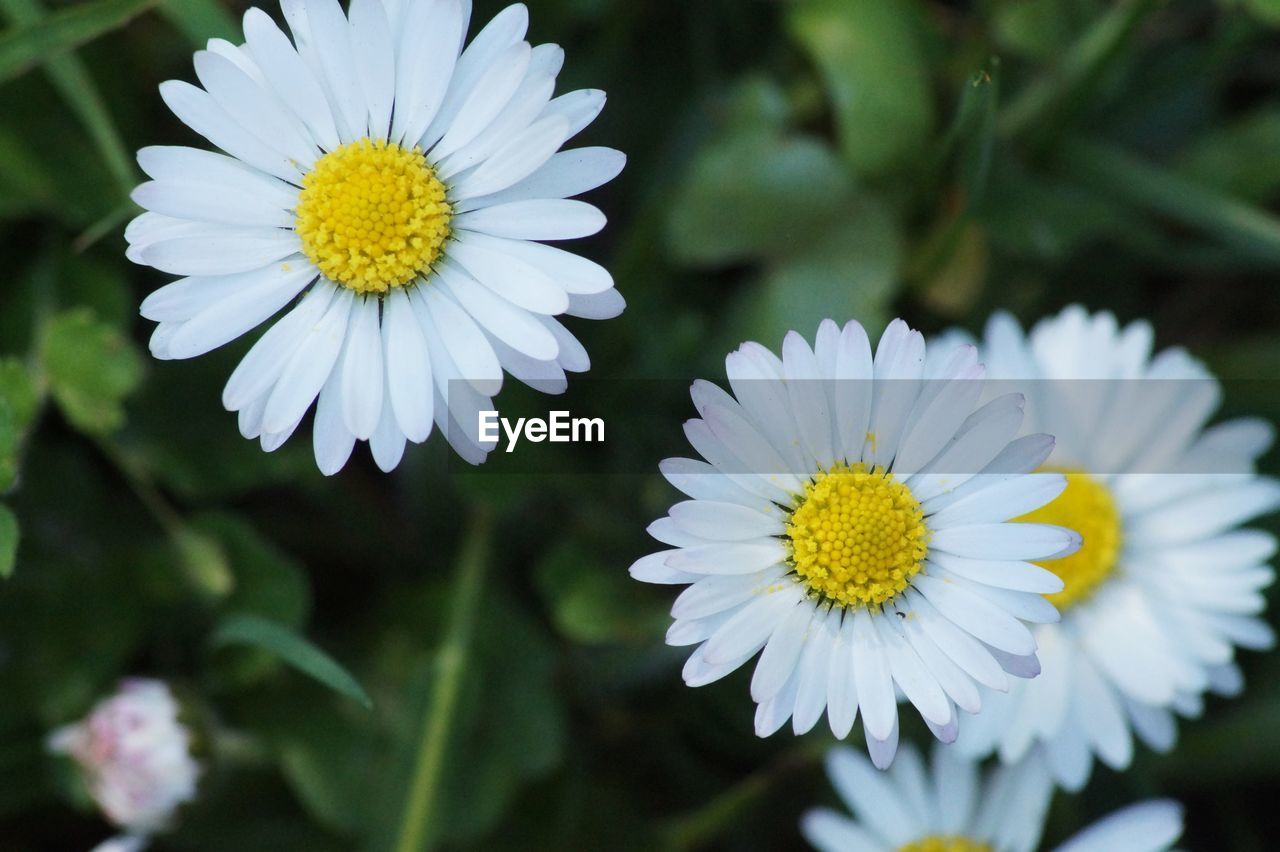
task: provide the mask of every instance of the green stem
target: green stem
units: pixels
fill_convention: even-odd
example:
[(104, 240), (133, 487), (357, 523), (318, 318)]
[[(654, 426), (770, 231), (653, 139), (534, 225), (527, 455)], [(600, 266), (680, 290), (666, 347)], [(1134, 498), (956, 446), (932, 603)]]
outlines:
[(437, 656), (434, 685), (423, 716), (421, 737), (398, 839), (395, 846), (396, 852), (421, 852), (429, 839), (439, 798), (440, 781), (467, 661), (477, 606), (480, 599), (488, 553), (491, 519), (487, 509), (479, 508), (474, 514), (460, 554), (448, 629)]

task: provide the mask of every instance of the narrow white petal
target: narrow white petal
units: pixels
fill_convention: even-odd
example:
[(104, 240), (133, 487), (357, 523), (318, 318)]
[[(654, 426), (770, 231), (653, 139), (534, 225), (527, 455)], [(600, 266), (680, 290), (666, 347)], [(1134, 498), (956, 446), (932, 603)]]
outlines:
[(209, 306), (193, 317), (169, 340), (167, 351), (171, 358), (190, 358), (203, 354), (232, 340), (269, 318), (292, 300), (298, 293), (315, 279), (317, 272), (309, 263), (301, 263), (286, 271), (278, 263), (256, 274), (253, 284)]
[(594, 206), (579, 201), (558, 199), (538, 199), (512, 202), (487, 207), (455, 216), (451, 225), (459, 229), (477, 231), (499, 237), (528, 240), (564, 240), (585, 237), (599, 232), (605, 225), (605, 216)]
[(141, 255), (145, 263), (159, 270), (177, 275), (194, 276), (224, 275), (255, 270), (280, 261), (300, 251), (301, 243), (294, 232), (275, 229), (226, 227), (221, 232), (206, 236), (179, 237), (149, 244), (142, 250)]
[(394, 288), (389, 296), (384, 300), (383, 337), (390, 410), (394, 412), (398, 430), (415, 443), (424, 441), (430, 434), (434, 418), (433, 367), (429, 348), (408, 296), (402, 288)]
[(138, 150), (137, 163), (149, 177), (161, 182), (192, 183), (223, 188), (253, 196), (281, 209), (290, 209), (296, 204), (299, 192), (298, 187), (262, 172), (236, 159), (216, 152), (181, 146), (149, 146)]
[(357, 300), (352, 310), (345, 348), (340, 368), (334, 372), (340, 376), (337, 382), (340, 393), (340, 412), (345, 429), (361, 440), (368, 440), (376, 428), (383, 409), (382, 396), (385, 383), (383, 375), (384, 359), (379, 314), (379, 300), (372, 298), (362, 298)]
[(472, 141), (495, 119), (512, 98), (525, 76), (531, 57), (531, 46), (526, 42), (520, 41), (504, 49), (484, 71), (439, 142), (431, 150), (431, 158), (436, 161), (445, 158)]
[[(502, 52), (523, 39), (528, 25), (528, 10), (521, 2), (506, 8), (492, 19), (476, 36), (458, 58), (446, 93), (425, 131), (417, 141), (424, 150), (430, 149), (454, 123), (467, 99), (480, 79)], [(463, 22), (469, 17), (469, 2), (464, 7)], [(406, 134), (406, 141), (414, 139), (412, 135)], [(465, 31), (465, 24), (461, 29), (459, 40)], [(427, 19), (427, 27), (433, 22)], [(410, 49), (417, 48), (410, 43)]]
[(329, 152), (339, 146), (340, 142), (332, 111), (322, 87), (287, 37), (264, 11), (255, 7), (248, 10), (244, 16), (244, 31), (248, 50), (276, 96), (292, 110), (307, 127), (313, 140)]
[(465, 35), (465, 25), (461, 5), (455, 0), (420, 0), (409, 4), (398, 29), (399, 43), (396, 53), (395, 102), (390, 139), (401, 144), (415, 144), (435, 116), (446, 95), (458, 58), (458, 44)]
[(563, 313), (569, 306), (568, 296), (563, 287), (532, 265), (508, 252), (506, 243), (492, 237), (469, 232), (460, 234), (448, 250), (449, 257), (458, 263), (480, 283), (515, 305), (537, 313), (552, 315)]
[(571, 198), (596, 188), (614, 179), (626, 165), (626, 155), (613, 149), (601, 147), (585, 147), (557, 152), (542, 166), (523, 180), (494, 194), (468, 199), (458, 205), (457, 210), (463, 211), (516, 201), (535, 199)]
[(142, 208), (173, 217), (233, 225), (243, 225), (285, 228), (292, 226), (295, 218), (292, 213), (257, 196), (246, 193), (239, 188), (189, 182), (151, 181), (143, 183), (134, 189), (129, 197)]
[(460, 179), (452, 189), (453, 199), (460, 200), (496, 193), (523, 180), (545, 164), (567, 139), (568, 121), (561, 115), (552, 115), (540, 119), (498, 149), (489, 159)]
[(356, 436), (343, 424), (342, 401), (342, 391), (339, 385), (339, 371), (334, 370), (319, 394), (313, 430), (313, 449), (317, 465), (322, 474), (330, 476), (340, 471), (349, 458), (354, 447)]
[(297, 185), (301, 185), (301, 174), (298, 164), (287, 155), (276, 150), (242, 127), (218, 104), (210, 94), (186, 82), (170, 80), (160, 84), (161, 97), (177, 117), (186, 125), (228, 154), (262, 171)]
[(249, 77), (246, 73), (225, 57), (206, 51), (197, 51), (194, 60), (197, 75), (207, 91), (232, 120), (272, 149), (278, 151), (300, 170), (305, 170), (314, 164), (318, 152), (308, 135), (292, 114), (288, 113), (275, 98)]
[(222, 396), (224, 407), (232, 411), (240, 410), (274, 385), (304, 334), (322, 317), (337, 293), (338, 288), (322, 279), (291, 311), (273, 325), (251, 348), (230, 376)]
[(353, 299), (353, 292), (344, 288), (335, 298), (325, 314), (306, 332), (280, 376), (270, 396), (264, 413), (263, 426), (265, 432), (277, 432), (300, 420), (315, 399), (333, 369), (344, 340)]

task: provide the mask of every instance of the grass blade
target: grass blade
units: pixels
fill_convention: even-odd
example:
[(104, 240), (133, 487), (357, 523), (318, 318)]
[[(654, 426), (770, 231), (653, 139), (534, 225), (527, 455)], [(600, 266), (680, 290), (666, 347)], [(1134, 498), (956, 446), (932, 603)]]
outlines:
[[(128, 195), (136, 181), (131, 158), (97, 88), (80, 59), (72, 54), (51, 57), (45, 64), (45, 70), (53, 84), (87, 129), (113, 178), (124, 194)], [(0, 0), (0, 4), (13, 26), (28, 27), (36, 24), (46, 17), (44, 9), (34, 0)]]
[(27, 26), (20, 26), (0, 36), (0, 83), (6, 82), (55, 57), (60, 56), (119, 27), (156, 4), (159, 0), (96, 0), (51, 15)]
[(204, 48), (208, 40), (214, 38), (223, 38), (237, 43), (241, 41), (235, 20), (217, 0), (166, 0), (158, 11), (160, 15), (188, 38), (195, 47)]
[(270, 652), (294, 668), (336, 691), (355, 700), (367, 708), (372, 708), (372, 700), (355, 678), (335, 660), (302, 637), (280, 624), (257, 616), (235, 615), (224, 620), (214, 632), (211, 641), (215, 647), (237, 644), (254, 646)]
[(1221, 194), (1146, 162), (1111, 145), (1076, 140), (1064, 142), (1060, 152), (1061, 161), (1076, 180), (1102, 193), (1199, 229), (1228, 245), (1274, 264), (1280, 262), (1280, 219), (1262, 209)]

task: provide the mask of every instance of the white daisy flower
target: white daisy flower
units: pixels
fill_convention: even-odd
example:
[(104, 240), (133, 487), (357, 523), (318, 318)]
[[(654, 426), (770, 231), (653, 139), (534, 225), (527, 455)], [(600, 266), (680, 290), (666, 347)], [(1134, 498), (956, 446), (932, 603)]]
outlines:
[(157, 323), (150, 349), (160, 359), (192, 358), (227, 343), (289, 308), (259, 339), (230, 378), (222, 397), (227, 410), (238, 411), (241, 433), (273, 451), (289, 437), (318, 397), (313, 435), (317, 465), (328, 475), (343, 467), (357, 440), (368, 440), (379, 467), (389, 471), (399, 463), (406, 441), (423, 442), (437, 424), (463, 459), (479, 464), (492, 445), (478, 442), (477, 411), (490, 409), (506, 373), (543, 391), (559, 393), (570, 373), (588, 369), (586, 350), (555, 317), (609, 318), (625, 306), (604, 267), (542, 242), (589, 236), (606, 222), (598, 208), (570, 198), (609, 181), (622, 170), (625, 155), (607, 148), (558, 149), (597, 117), (606, 99), (600, 90), (580, 90), (552, 97), (564, 53), (557, 45), (525, 42), (528, 10), (520, 3), (503, 10), (463, 49), (471, 0), (353, 0), (347, 15), (336, 0), (281, 0), (292, 42), (263, 10), (251, 9), (244, 16), (245, 45), (213, 39), (193, 62), (202, 88), (177, 80), (161, 84), (161, 95), (176, 116), (225, 154), (182, 147), (151, 147), (138, 152), (141, 168), (153, 179), (135, 189), (133, 199), (147, 210), (126, 229), (130, 259), (182, 278), (147, 297), (140, 312)]
[(179, 806), (194, 799), (200, 767), (190, 754), (190, 733), (179, 720), (179, 707), (165, 682), (134, 677), (121, 683), (118, 693), (98, 703), (86, 719), (53, 732), (48, 744), (51, 751), (73, 757), (83, 771), (89, 793), (111, 822), (136, 836), (115, 839), (124, 848), (141, 848), (143, 836), (168, 828)]
[(984, 373), (972, 346), (955, 347), (936, 370), (925, 374), (925, 339), (898, 319), (888, 326), (873, 357), (864, 328), (852, 321), (841, 330), (829, 319), (820, 325), (814, 349), (795, 331), (787, 335), (781, 360), (760, 344), (747, 343), (725, 360), (735, 397), (706, 381), (694, 382), (691, 396), (702, 418), (685, 423), (686, 436), (706, 461), (668, 458), (660, 467), (670, 483), (690, 497), (648, 528), (652, 536), (673, 548), (641, 558), (630, 569), (635, 578), (651, 583), (689, 584), (673, 605), (669, 645), (697, 645), (682, 672), (689, 686), (707, 685), (743, 665), (763, 648), (751, 685), (757, 734), (767, 737), (790, 719), (796, 734), (810, 730), (825, 710), (833, 733), (844, 738), (861, 710), (867, 744), (878, 766), (890, 764), (899, 738), (896, 690), (900, 688), (941, 740), (956, 736), (958, 707), (976, 713), (982, 705), (977, 684), (1007, 690), (1011, 675), (1030, 678), (1038, 671), (1035, 642), (1025, 622), (1055, 622), (1057, 614), (1040, 593), (1061, 588), (1055, 575), (1024, 560), (1053, 558), (1079, 546), (1076, 533), (1053, 525), (1004, 523), (1054, 499), (1066, 485), (1061, 474), (1030, 474), (1050, 453), (1054, 441), (1043, 434), (1012, 441), (1022, 420), (1022, 399), (1012, 394), (977, 408)]
[[(829, 777), (838, 794), (857, 817), (857, 822), (829, 808), (809, 810), (800, 821), (803, 835), (819, 852), (1030, 852), (1038, 847), (1054, 786), (1046, 765), (1035, 756), (1015, 766), (999, 766), (981, 780), (977, 763), (960, 757), (954, 748), (935, 746), (928, 770), (915, 749), (908, 745), (889, 773), (877, 773), (862, 756), (840, 746), (830, 750), (826, 762)], [(1158, 852), (1169, 849), (1183, 833), (1182, 807), (1172, 800), (1149, 800), (1120, 810), (1082, 830), (1056, 848), (1057, 852)]]
[(1058, 499), (1024, 519), (1067, 525), (1083, 533), (1084, 543), (1076, 555), (1044, 565), (1064, 580), (1065, 590), (1048, 597), (1062, 613), (1061, 623), (1036, 629), (1042, 672), (1033, 682), (1019, 682), (1005, 695), (993, 695), (982, 715), (965, 723), (957, 746), (976, 756), (996, 751), (1007, 763), (1042, 750), (1062, 786), (1078, 790), (1089, 777), (1094, 755), (1116, 770), (1128, 767), (1133, 753), (1132, 732), (1154, 749), (1169, 750), (1176, 737), (1175, 714), (1197, 715), (1206, 689), (1231, 694), (1243, 683), (1233, 660), (1235, 647), (1264, 650), (1273, 644), (1273, 632), (1259, 616), (1274, 571), (1265, 564), (1277, 548), (1273, 535), (1239, 526), (1280, 506), (1280, 483), (1253, 473), (1255, 461), (1273, 441), (1271, 425), (1251, 418), (1205, 426), (1219, 402), (1222, 390), (1203, 365), (1178, 348), (1152, 355), (1152, 328), (1140, 321), (1121, 329), (1110, 313), (1090, 315), (1077, 305), (1037, 325), (1028, 336), (1007, 314), (991, 318), (982, 348), (990, 379), (1018, 380), (991, 384), (1026, 392), (1029, 425), (1055, 433), (1059, 441), (1045, 468), (1066, 473), (1069, 485)]

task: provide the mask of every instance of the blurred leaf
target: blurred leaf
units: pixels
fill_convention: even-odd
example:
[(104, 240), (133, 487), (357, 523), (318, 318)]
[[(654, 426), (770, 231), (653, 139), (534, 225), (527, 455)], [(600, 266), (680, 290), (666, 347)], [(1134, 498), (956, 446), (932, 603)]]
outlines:
[(1002, 251), (1020, 257), (1030, 258), (1042, 263), (1060, 261), (1086, 242), (1103, 236), (1128, 233), (1135, 229), (1135, 217), (1129, 208), (1114, 203), (1091, 189), (1028, 173), (1014, 164), (993, 171), (988, 199), (983, 215), (992, 243)]
[(1213, 129), (1199, 138), (1179, 157), (1177, 170), (1179, 174), (1191, 181), (1246, 201), (1262, 204), (1271, 199), (1280, 189), (1280, 158), (1275, 156), (1280, 149), (1280, 104), (1273, 103), (1255, 110), (1233, 122)]
[(221, 38), (236, 43), (240, 41), (240, 33), (235, 21), (219, 0), (162, 0), (158, 13), (187, 36), (195, 47), (203, 49), (211, 38)]
[(192, 521), (195, 528), (216, 538), (221, 544), (234, 577), (234, 590), (226, 602), (227, 607), (239, 613), (255, 615), (295, 629), (303, 626), (310, 609), (310, 591), (305, 571), (299, 563), (263, 536), (244, 518), (230, 513), (219, 512), (200, 515)]
[(1028, 58), (1043, 60), (1051, 60), (1061, 51), (1062, 45), (1069, 43), (1073, 35), (1072, 3), (1061, 0), (1020, 0), (1016, 2), (1003, 3), (998, 6), (995, 14), (993, 31), (1000, 45), (1012, 52)]
[[(72, 54), (49, 58), (45, 64), (46, 70), (54, 85), (85, 126), (122, 192), (127, 195), (135, 181), (132, 159), (128, 152), (92, 78), (81, 61)], [(37, 0), (0, 0), (0, 4), (13, 24), (20, 26), (31, 26), (43, 19), (45, 14)]]
[(183, 524), (172, 531), (187, 577), (199, 591), (214, 598), (223, 598), (231, 592), (235, 584), (235, 578), (222, 545), (215, 537)]
[(21, 432), (16, 423), (16, 419), (7, 403), (0, 398), (0, 493), (6, 492), (11, 488), (17, 477), (18, 465), (18, 450), (20, 442)]
[(0, 504), (0, 578), (7, 578), (11, 576), (14, 570), (19, 539), (19, 528), (17, 518), (7, 506)]
[(1016, 135), (1028, 131), (1049, 142), (1054, 141), (1061, 120), (1088, 101), (1093, 94), (1096, 82), (1118, 57), (1143, 18), (1156, 4), (1156, 0), (1118, 0), (1103, 14), (1093, 19), (1088, 28), (1064, 50), (1060, 50), (1058, 62), (1023, 87), (1005, 110), (1001, 118), (1001, 129), (1005, 134)]
[(1280, 219), (1261, 209), (1222, 195), (1137, 158), (1113, 146), (1080, 140), (1062, 142), (1060, 156), (1074, 177), (1097, 191), (1164, 215), (1184, 224), (1196, 227), (1241, 250), (1280, 265)]
[(967, 220), (961, 222), (953, 236), (948, 234), (950, 244), (942, 254), (941, 266), (922, 284), (921, 297), (931, 308), (948, 317), (964, 316), (975, 304), (990, 271), (990, 253), (985, 229), (977, 222)]
[(13, 217), (24, 215), (31, 208), (45, 208), (54, 204), (57, 195), (54, 182), (43, 160), (27, 138), (6, 127), (0, 126), (0, 216)]
[(822, 319), (830, 318), (841, 324), (855, 318), (873, 334), (887, 322), (889, 308), (899, 280), (903, 248), (898, 226), (884, 206), (867, 197), (849, 203), (844, 213), (799, 253), (773, 264), (741, 307), (742, 317), (733, 330), (737, 339), (754, 339), (775, 348), (790, 329), (811, 337)]
[(567, 540), (545, 556), (536, 569), (535, 579), (549, 607), (556, 626), (569, 639), (584, 644), (619, 642), (643, 643), (664, 631), (669, 620), (666, 608), (648, 606), (648, 600), (637, 594), (639, 586), (615, 566), (603, 565), (590, 547)]
[(126, 329), (133, 321), (137, 311), (137, 299), (128, 279), (118, 262), (107, 262), (99, 256), (87, 256), (74, 254), (63, 249), (58, 266), (52, 276), (56, 281), (57, 303), (87, 307), (92, 309), (96, 318), (106, 325)]
[(1260, 20), (1272, 26), (1280, 26), (1280, 0), (1243, 0), (1243, 5), (1255, 16)]
[(14, 78), (40, 63), (52, 59), (125, 24), (134, 17), (155, 5), (158, 0), (94, 0), (55, 13), (37, 22), (15, 28), (0, 35), (0, 83)]
[(239, 615), (226, 618), (214, 632), (211, 641), (216, 648), (232, 644), (245, 644), (269, 650), (296, 669), (334, 690), (355, 700), (367, 708), (372, 708), (372, 701), (361, 685), (337, 662), (305, 639), (282, 625), (257, 616)]
[(68, 420), (79, 429), (91, 434), (109, 434), (125, 422), (121, 402), (138, 384), (142, 375), (142, 361), (132, 343), (117, 329), (100, 322), (90, 308), (75, 308), (56, 315), (47, 323), (42, 344), (42, 361), (54, 397)]
[(35, 385), (25, 364), (15, 357), (0, 358), (0, 397), (8, 406), (19, 429), (25, 429), (37, 412), (39, 401)]
[(802, 0), (792, 6), (788, 14), (789, 32), (809, 54), (823, 75), (833, 106), (842, 150), (847, 160), (858, 174), (878, 174), (897, 167), (908, 167), (921, 153), (933, 127), (932, 98), (921, 41), (922, 12), (913, 0)]
[(825, 224), (840, 206), (851, 182), (835, 156), (819, 141), (806, 137), (789, 137), (767, 130), (744, 130), (708, 144), (693, 163), (687, 180), (678, 189), (668, 222), (668, 239), (673, 255), (686, 262), (717, 264), (764, 258), (783, 252)]

